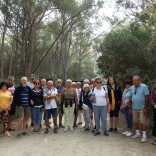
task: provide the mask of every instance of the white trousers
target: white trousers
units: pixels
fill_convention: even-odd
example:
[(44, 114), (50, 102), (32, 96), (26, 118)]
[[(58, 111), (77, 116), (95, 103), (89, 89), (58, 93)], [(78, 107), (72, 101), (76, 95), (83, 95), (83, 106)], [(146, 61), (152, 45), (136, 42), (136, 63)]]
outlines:
[(74, 121), (74, 113), (75, 105), (74, 103), (72, 107), (69, 106), (71, 105), (68, 105), (68, 107), (63, 106), (64, 114), (64, 124), (65, 128), (72, 127), (73, 127)]

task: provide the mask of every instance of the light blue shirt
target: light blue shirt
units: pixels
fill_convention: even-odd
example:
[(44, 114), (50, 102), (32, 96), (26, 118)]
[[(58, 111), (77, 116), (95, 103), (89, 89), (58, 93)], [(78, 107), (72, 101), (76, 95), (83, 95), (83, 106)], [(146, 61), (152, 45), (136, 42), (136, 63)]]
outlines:
[(148, 87), (144, 84), (141, 83), (138, 87), (136, 87), (133, 85), (130, 89), (130, 94), (132, 98), (132, 109), (141, 110), (143, 110), (145, 105), (145, 97), (149, 95), (149, 91)]

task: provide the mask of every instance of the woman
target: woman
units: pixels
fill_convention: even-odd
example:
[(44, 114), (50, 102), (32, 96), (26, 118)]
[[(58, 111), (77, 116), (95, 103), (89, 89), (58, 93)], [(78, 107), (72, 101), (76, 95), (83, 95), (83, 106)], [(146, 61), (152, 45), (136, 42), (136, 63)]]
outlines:
[(35, 80), (34, 83), (34, 88), (32, 90), (32, 107), (33, 123), (34, 127), (33, 134), (36, 133), (40, 133), (41, 117), (43, 105), (44, 105), (43, 100), (43, 91), (40, 87), (40, 85), (39, 87), (40, 83), (39, 80)]
[(64, 127), (64, 132), (68, 131), (68, 129), (69, 127), (71, 131), (73, 131), (74, 117), (74, 110), (77, 109), (75, 110), (79, 109), (76, 107), (78, 107), (78, 103), (76, 91), (73, 87), (72, 89), (72, 82), (69, 78), (66, 82), (66, 88), (64, 88), (61, 95), (62, 105), (65, 117), (64, 123), (65, 129)]
[(156, 145), (156, 87), (154, 87), (151, 93), (151, 103), (153, 107), (153, 113), (154, 111), (153, 116), (153, 120), (154, 122), (152, 134), (154, 137), (152, 144)]
[(95, 86), (94, 91), (92, 91), (90, 100), (92, 101), (93, 100), (92, 104), (93, 103), (94, 103), (93, 108), (95, 114), (96, 120), (96, 130), (94, 134), (94, 136), (99, 135), (100, 133), (100, 121), (101, 119), (102, 129), (104, 132), (105, 137), (106, 136), (109, 136), (109, 134), (107, 130), (107, 110), (109, 111), (110, 108), (108, 94), (107, 89), (102, 86), (102, 80), (100, 78), (96, 78), (95, 80), (96, 84), (96, 88)]
[(115, 78), (111, 76), (110, 78), (109, 76), (107, 83), (108, 95), (110, 103), (111, 110), (110, 111), (110, 127), (109, 132), (113, 132), (111, 131), (117, 132), (117, 128), (119, 119), (118, 116), (119, 118), (119, 112), (121, 104), (122, 97), (122, 93), (121, 89), (117, 84)]
[(126, 82), (125, 83), (126, 87), (123, 93), (122, 100), (121, 110), (125, 110), (125, 116), (127, 124), (127, 131), (126, 131), (121, 134), (128, 136), (128, 137), (132, 136), (132, 124), (133, 126), (132, 122), (133, 124), (132, 119), (132, 112), (130, 112), (131, 108), (130, 101), (131, 101), (131, 97), (130, 88), (132, 85), (132, 81), (128, 79), (124, 81)]
[(92, 104), (89, 98), (90, 88), (91, 87), (87, 84), (86, 83), (83, 87), (83, 91), (81, 95), (80, 96), (79, 109), (82, 114), (83, 111), (83, 114), (85, 122), (86, 128), (85, 126), (85, 131), (90, 130), (90, 133), (93, 133), (94, 131), (93, 123), (91, 118), (93, 110), (92, 108)]
[(0, 93), (0, 115), (2, 119), (4, 126), (4, 132), (7, 136), (11, 136), (10, 132), (8, 130), (9, 126), (8, 128), (9, 113), (10, 108), (11, 110), (11, 106), (13, 99), (13, 98), (11, 94), (7, 89), (8, 89), (8, 84), (6, 82), (2, 82), (0, 86), (0, 90), (1, 88)]

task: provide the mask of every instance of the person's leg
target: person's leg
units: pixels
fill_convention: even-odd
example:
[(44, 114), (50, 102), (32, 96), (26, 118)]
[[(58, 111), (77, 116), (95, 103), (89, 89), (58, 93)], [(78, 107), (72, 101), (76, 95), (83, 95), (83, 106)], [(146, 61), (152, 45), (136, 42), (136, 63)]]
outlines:
[(79, 125), (83, 124), (82, 123), (82, 114), (78, 109), (78, 117)]
[(102, 128), (103, 132), (107, 132), (107, 106), (101, 106), (101, 120)]
[(90, 131), (92, 134), (94, 132), (94, 128), (92, 120), (92, 113), (90, 109), (88, 112), (88, 118)]
[[(23, 110), (24, 108), (24, 113), (23, 126), (23, 130), (27, 129), (26, 128), (27, 123), (28, 119), (30, 116), (30, 107), (24, 107)], [(31, 114), (32, 114), (32, 113), (31, 112)], [(25, 133), (25, 132), (24, 131), (24, 133)]]
[(88, 129), (89, 127), (89, 125), (87, 117), (87, 111), (85, 110), (83, 110), (83, 114), (85, 122), (85, 129)]
[(153, 108), (153, 125), (152, 134), (154, 138), (152, 144), (156, 145), (156, 109)]
[(63, 106), (64, 116), (64, 124), (65, 128), (64, 131), (67, 131), (69, 126), (69, 108), (70, 106), (67, 107)]
[(34, 107), (30, 110), (32, 110), (32, 114), (33, 116), (32, 120), (34, 127), (33, 133), (36, 133), (37, 119), (37, 115), (38, 111), (37, 113), (37, 108)]
[(128, 129), (129, 126), (129, 114), (128, 110), (129, 112), (129, 107), (125, 107), (125, 117), (127, 125), (127, 131), (129, 128)]
[(77, 127), (77, 123), (78, 113), (78, 109), (77, 109), (75, 110), (74, 111), (74, 125), (72, 126)]
[(139, 111), (137, 110), (133, 110), (133, 117), (134, 127), (136, 131), (136, 134), (131, 138), (135, 138), (133, 139), (138, 138), (140, 137), (140, 132), (139, 119)]
[(74, 119), (74, 114), (75, 104), (73, 104), (71, 108), (69, 105), (69, 121), (70, 125), (69, 123), (70, 127), (70, 130), (73, 131), (73, 127)]
[(53, 108), (52, 110), (51, 108), (51, 113), (53, 117), (54, 129), (54, 133), (58, 133), (57, 129), (58, 129), (57, 123), (57, 119), (58, 113), (57, 112), (57, 108)]
[(117, 105), (114, 111), (115, 115), (114, 113), (115, 117), (115, 124), (114, 131), (117, 132), (117, 129), (119, 121), (119, 115), (120, 107), (118, 106)]
[(147, 141), (147, 134), (146, 136), (147, 128), (146, 117), (144, 115), (143, 110), (139, 110), (139, 114), (140, 122), (142, 128), (143, 134), (141, 142), (143, 142)]
[(114, 110), (110, 111), (110, 127), (109, 132), (112, 132), (114, 127), (114, 119), (115, 121), (114, 115), (114, 111), (112, 111)]
[(100, 106), (95, 106), (95, 110), (96, 122), (96, 132), (94, 133), (99, 133), (100, 131), (100, 114), (101, 116), (100, 110)]

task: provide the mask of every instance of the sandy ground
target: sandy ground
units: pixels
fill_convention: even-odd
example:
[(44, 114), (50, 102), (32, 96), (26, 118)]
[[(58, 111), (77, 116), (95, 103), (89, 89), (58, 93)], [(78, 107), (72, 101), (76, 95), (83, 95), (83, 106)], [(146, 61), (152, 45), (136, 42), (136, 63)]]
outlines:
[(119, 131), (119, 134), (111, 133), (109, 137), (105, 137), (104, 135), (94, 136), (88, 132), (84, 132), (82, 126), (77, 127), (79, 128), (74, 129), (74, 132), (63, 132), (63, 129), (59, 129), (59, 133), (55, 135), (51, 129), (49, 134), (44, 134), (44, 127), (41, 134), (32, 134), (32, 128), (30, 127), (26, 130), (31, 135), (27, 136), (23, 136), (20, 140), (16, 138), (16, 132), (13, 133), (11, 137), (1, 136), (0, 139), (0, 156), (156, 156), (156, 147), (148, 143), (141, 144), (139, 140), (133, 140), (121, 135)]

